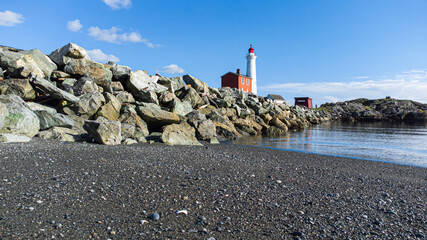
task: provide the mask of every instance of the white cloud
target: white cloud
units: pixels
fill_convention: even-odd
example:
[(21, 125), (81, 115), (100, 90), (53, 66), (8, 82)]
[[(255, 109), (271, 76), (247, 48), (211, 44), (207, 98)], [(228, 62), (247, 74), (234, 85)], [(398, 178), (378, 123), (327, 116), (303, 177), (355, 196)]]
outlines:
[(131, 8), (132, 4), (131, 0), (103, 0), (104, 3), (110, 7), (115, 10), (118, 9), (124, 8), (128, 9)]
[(164, 66), (160, 72), (164, 72), (172, 74), (181, 73), (179, 74), (185, 73), (185, 70), (177, 65), (175, 64), (172, 64)]
[(23, 23), (25, 19), (24, 18), (22, 15), (11, 11), (5, 10), (4, 12), (0, 12), (0, 26), (6, 26), (10, 27), (13, 26), (17, 24)]
[(356, 76), (358, 77), (353, 77), (353, 79), (367, 79), (371, 77), (368, 76)]
[(152, 43), (148, 40), (142, 37), (139, 33), (135, 32), (125, 33), (120, 33), (121, 31), (122, 30), (116, 27), (113, 27), (109, 29), (102, 29), (98, 27), (93, 27), (93, 26), (88, 29), (89, 33), (89, 36), (91, 36), (98, 40), (112, 43), (116, 43), (116, 44), (124, 42), (144, 43), (150, 48), (158, 47), (161, 45)]
[(108, 55), (104, 53), (99, 49), (95, 49), (91, 50), (87, 50), (87, 52), (90, 58), (95, 61), (105, 63), (109, 61), (111, 61), (116, 62), (116, 63), (120, 61), (119, 58), (113, 55)]
[(362, 97), (371, 99), (382, 98), (389, 96), (399, 99), (408, 99), (423, 102), (427, 102), (427, 70), (411, 70), (391, 77), (385, 76), (375, 80), (356, 81), (344, 82), (328, 82), (306, 83), (291, 83), (275, 84), (260, 87), (261, 90), (275, 92), (285, 93), (289, 95), (297, 96), (301, 95), (310, 96), (317, 102), (344, 101)]
[(68, 21), (67, 25), (67, 29), (71, 31), (76, 32), (83, 28), (82, 24), (81, 24), (79, 19), (77, 19), (73, 21)]

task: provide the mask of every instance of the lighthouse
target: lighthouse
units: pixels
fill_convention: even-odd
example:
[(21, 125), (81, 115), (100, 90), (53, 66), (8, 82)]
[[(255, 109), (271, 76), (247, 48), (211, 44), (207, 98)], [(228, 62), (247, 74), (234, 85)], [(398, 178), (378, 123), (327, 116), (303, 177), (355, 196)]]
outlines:
[(246, 57), (247, 61), (247, 67), (246, 76), (252, 78), (252, 87), (251, 92), (256, 95), (257, 95), (257, 91), (256, 72), (256, 60), (257, 56), (255, 55), (254, 50), (251, 43), (249, 50), (248, 48), (248, 53)]

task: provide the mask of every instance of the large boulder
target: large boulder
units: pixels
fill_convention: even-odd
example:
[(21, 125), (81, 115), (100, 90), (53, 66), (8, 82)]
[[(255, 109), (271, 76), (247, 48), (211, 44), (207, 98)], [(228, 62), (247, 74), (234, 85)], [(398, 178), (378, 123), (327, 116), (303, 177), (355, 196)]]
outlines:
[(0, 133), (0, 143), (5, 143), (22, 142), (30, 142), (31, 140), (31, 138), (27, 136), (23, 136), (14, 134), (10, 134)]
[(165, 143), (169, 145), (191, 145), (202, 146), (202, 144), (198, 142), (195, 136), (195, 130), (191, 126), (186, 123), (181, 123), (183, 124), (174, 124), (168, 125), (163, 127), (163, 132), (161, 136), (161, 140)]
[(43, 78), (49, 78), (52, 72), (57, 69), (57, 66), (45, 55), (38, 49), (24, 51), (6, 47), (0, 47), (0, 67), (6, 70), (6, 74), (10, 77), (25, 78), (31, 73), (33, 73)]
[(135, 103), (135, 101), (134, 97), (130, 93), (122, 91), (123, 92), (118, 92), (116, 95), (116, 97), (120, 102), (125, 103)]
[(71, 102), (71, 103), (75, 103), (79, 101), (79, 98), (75, 96), (74, 95), (62, 90), (57, 87), (51, 82), (42, 78), (37, 75), (33, 74), (29, 75), (30, 82), (37, 86), (43, 90), (48, 93), (54, 98), (61, 100), (65, 100)]
[(195, 89), (198, 92), (205, 93), (209, 93), (209, 88), (207, 84), (196, 78), (190, 75), (185, 75), (184, 74), (183, 79), (186, 84), (192, 85), (190, 86)]
[(241, 137), (242, 136), (235, 128), (225, 124), (215, 121), (213, 121), (214, 125), (215, 126), (217, 135), (222, 138), (230, 140), (236, 140), (236, 139)]
[(179, 117), (175, 114), (167, 111), (151, 107), (137, 106), (136, 110), (139, 116), (148, 124), (149, 128), (158, 129), (166, 125), (177, 123), (181, 122), (180, 121)]
[(62, 127), (54, 127), (47, 130), (41, 131), (38, 133), (38, 137), (42, 138), (43, 139), (57, 140), (63, 142), (78, 142), (83, 141), (82, 133), (76, 130)]
[(180, 101), (179, 99), (175, 99), (173, 102), (172, 112), (175, 114), (182, 116), (184, 116), (193, 111), (193, 109), (190, 103), (186, 101)]
[(134, 94), (134, 95), (138, 94), (141, 90), (152, 91), (158, 93), (159, 93), (163, 92), (167, 90), (167, 88), (157, 83), (158, 77), (159, 76), (154, 76), (152, 77), (148, 75), (145, 71), (137, 70), (131, 74), (131, 76), (126, 83), (126, 85), (130, 92)]
[(89, 117), (95, 114), (102, 105), (106, 102), (105, 98), (102, 93), (98, 92), (94, 92), (90, 93), (87, 93), (81, 96), (80, 97), (79, 99), (72, 108), (72, 109), (76, 115), (80, 116), (85, 116)]
[(159, 103), (157, 95), (154, 91), (144, 90), (142, 90), (135, 94), (134, 95), (134, 96), (136, 100), (149, 103), (153, 103), (159, 105)]
[(85, 75), (76, 81), (73, 85), (73, 91), (74, 95), (78, 96), (82, 95), (86, 93), (94, 92), (98, 92), (99, 90), (98, 85), (92, 80), (88, 74), (85, 74)]
[(145, 142), (145, 137), (149, 135), (149, 132), (147, 124), (137, 115), (136, 111), (131, 108), (129, 108), (120, 115), (119, 120), (122, 124), (122, 132), (123, 138), (129, 138), (138, 140), (138, 142)]
[(182, 77), (180, 77), (166, 78), (157, 73), (156, 76), (160, 77), (159, 78), (157, 82), (157, 83), (166, 87), (167, 87), (168, 91), (173, 92), (185, 87), (185, 85), (182, 79)]
[(4, 95), (9, 94), (14, 94), (20, 97), (24, 100), (31, 100), (35, 99), (36, 95), (35, 91), (31, 85), (28, 79), (9, 78), (4, 80), (0, 81), (0, 94)]
[(118, 81), (122, 83), (124, 83), (130, 79), (131, 73), (132, 72), (130, 68), (126, 66), (122, 66), (110, 61), (107, 64), (109, 65), (113, 75), (113, 80)]
[(88, 55), (85, 49), (73, 43), (70, 43), (52, 52), (49, 56), (50, 59), (58, 65), (58, 67), (63, 68), (69, 61), (69, 59), (81, 59), (88, 58)]
[(192, 107), (193, 108), (195, 109), (205, 104), (205, 103), (201, 97), (200, 96), (195, 89), (191, 88), (189, 88), (187, 92), (187, 93), (182, 100), (182, 101), (186, 101), (190, 103)]
[(212, 120), (208, 119), (210, 120), (200, 121), (198, 122), (195, 127), (196, 131), (196, 135), (198, 139), (205, 140), (210, 140), (214, 138), (216, 138), (217, 134), (216, 133), (216, 128)]
[(72, 128), (74, 125), (74, 121), (66, 115), (58, 113), (56, 113), (52, 114), (52, 113), (45, 110), (38, 110), (33, 112), (38, 116), (40, 123), (40, 130), (45, 130), (54, 127), (61, 127)]
[(97, 113), (98, 118), (100, 116), (104, 117), (109, 120), (114, 121), (118, 119), (120, 115), (121, 103), (115, 96), (110, 93), (105, 93), (104, 96), (107, 102), (107, 103), (100, 108)]
[(87, 120), (84, 125), (84, 129), (92, 136), (97, 143), (108, 145), (116, 145), (120, 144), (122, 139), (121, 132), (121, 123), (117, 121), (108, 121), (100, 122), (91, 120)]
[[(4, 104), (7, 110), (0, 110), (0, 122), (0, 126), (3, 125), (0, 129), (0, 133), (7, 133), (27, 136), (31, 137), (35, 136), (38, 132), (40, 128), (40, 123), (38, 118), (36, 114), (29, 109), (25, 103), (19, 96), (15, 95), (0, 95), (0, 103)], [(2, 116), (1, 115), (5, 116), (2, 125), (1, 123)]]

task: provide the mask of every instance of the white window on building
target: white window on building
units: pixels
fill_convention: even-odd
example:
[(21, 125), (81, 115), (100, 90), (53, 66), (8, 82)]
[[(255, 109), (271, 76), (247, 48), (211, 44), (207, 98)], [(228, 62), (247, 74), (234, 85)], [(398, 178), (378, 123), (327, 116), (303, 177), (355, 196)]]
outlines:
[(241, 78), (242, 85), (243, 84), (245, 83), (245, 79), (243, 78)]
[(250, 83), (250, 79), (246, 79), (247, 85), (251, 84)]

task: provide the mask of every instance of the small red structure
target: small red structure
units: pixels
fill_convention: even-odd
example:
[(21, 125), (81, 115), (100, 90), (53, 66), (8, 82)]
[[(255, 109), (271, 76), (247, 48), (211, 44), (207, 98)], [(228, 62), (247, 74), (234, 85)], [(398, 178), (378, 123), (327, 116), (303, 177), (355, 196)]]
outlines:
[(304, 106), (308, 108), (312, 108), (312, 99), (308, 97), (295, 97), (295, 107), (296, 105), (303, 106)]
[(226, 73), (225, 75), (221, 76), (221, 87), (225, 87), (236, 88), (241, 91), (247, 92), (251, 92), (252, 86), (252, 79), (249, 77), (241, 74), (240, 69), (239, 70), (238, 68), (236, 73), (230, 72)]

